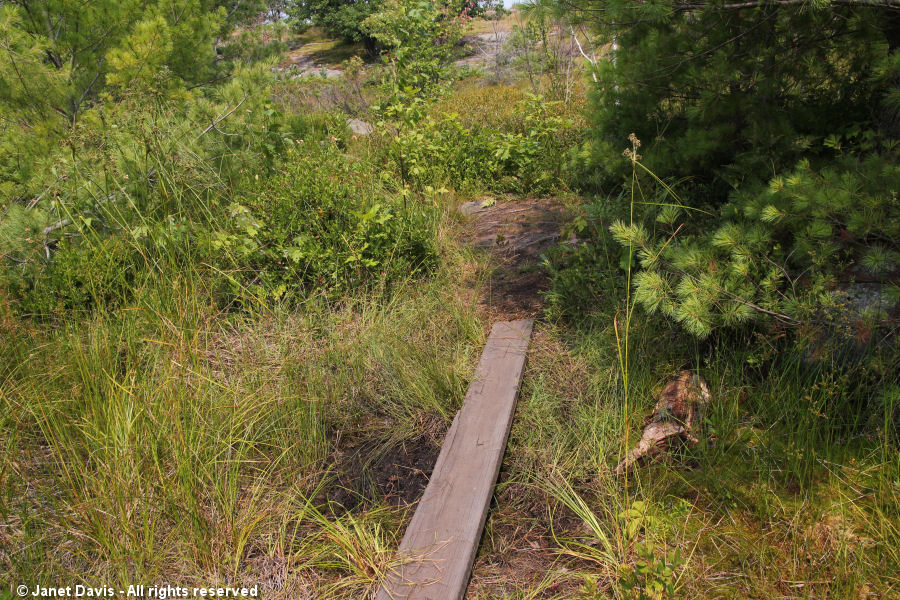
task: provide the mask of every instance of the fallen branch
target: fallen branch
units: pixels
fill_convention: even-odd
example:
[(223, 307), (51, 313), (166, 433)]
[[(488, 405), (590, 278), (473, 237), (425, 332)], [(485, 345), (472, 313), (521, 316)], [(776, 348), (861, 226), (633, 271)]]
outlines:
[(669, 382), (661, 392), (653, 413), (645, 422), (641, 438), (638, 443), (615, 468), (615, 475), (624, 475), (646, 458), (654, 457), (676, 440), (694, 444), (698, 443), (697, 433), (702, 421), (702, 413), (711, 400), (707, 384), (701, 376), (686, 370), (681, 372), (677, 378)]
[(68, 218), (64, 218), (50, 225), (46, 226), (43, 230), (43, 234), (46, 236), (54, 231), (70, 225), (73, 222)]

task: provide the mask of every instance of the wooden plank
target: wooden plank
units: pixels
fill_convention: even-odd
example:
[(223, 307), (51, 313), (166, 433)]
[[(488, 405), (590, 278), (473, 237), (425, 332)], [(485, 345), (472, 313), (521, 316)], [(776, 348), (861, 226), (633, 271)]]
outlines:
[(528, 320), (496, 323), (493, 327), (462, 407), (456, 416), (446, 436), (430, 480), (401, 542), (398, 554), (398, 566), (388, 574), (375, 600), (461, 600), (464, 596), (509, 434), (534, 320)]

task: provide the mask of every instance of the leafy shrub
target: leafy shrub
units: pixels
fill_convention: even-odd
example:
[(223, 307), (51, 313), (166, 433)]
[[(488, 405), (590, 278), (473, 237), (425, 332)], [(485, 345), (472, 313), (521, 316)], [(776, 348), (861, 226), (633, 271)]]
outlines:
[[(0, 205), (0, 253), (3, 259), (0, 283), (9, 293), (3, 295), (17, 311), (37, 315), (89, 308), (127, 298), (132, 287), (147, 274), (168, 268), (180, 269), (195, 258), (188, 236), (199, 236), (220, 219), (245, 183), (272, 171), (287, 144), (295, 139), (320, 140), (345, 132), (346, 120), (332, 114), (284, 116), (272, 107), (267, 91), (271, 76), (266, 68), (238, 68), (229, 81), (206, 94), (171, 94), (167, 91), (126, 93), (83, 111), (77, 123), (67, 132), (62, 144), (40, 162), (32, 178), (13, 187), (15, 196)], [(123, 272), (115, 275), (113, 265)], [(94, 262), (98, 273), (90, 272)]]
[(622, 270), (623, 249), (609, 234), (608, 227), (613, 220), (622, 216), (622, 204), (620, 198), (617, 202), (595, 201), (585, 205), (583, 211), (562, 233), (564, 240), (574, 233), (580, 241), (576, 244), (562, 244), (550, 250), (544, 264), (552, 283), (546, 297), (548, 314), (553, 318), (561, 318), (573, 322), (585, 321), (616, 307), (621, 291), (626, 285), (626, 278)]
[(388, 159), (401, 176), (402, 181), (415, 187), (446, 185), (459, 189), (486, 188), (496, 191), (511, 191), (527, 193), (546, 193), (565, 184), (566, 149), (577, 140), (574, 120), (557, 113), (561, 103), (546, 101), (538, 96), (528, 95), (517, 106), (518, 124), (509, 131), (502, 131), (486, 126), (466, 126), (458, 113), (446, 113), (442, 115), (427, 114), (419, 120), (409, 119), (400, 122), (398, 131), (392, 132), (383, 123), (379, 126), (391, 140), (387, 148)]
[(431, 212), (421, 206), (411, 205), (391, 195), (380, 186), (378, 177), (367, 165), (347, 159), (335, 143), (313, 141), (287, 151), (278, 174), (260, 181), (246, 192), (243, 204), (233, 203), (229, 209), (227, 227), (212, 232), (209, 251), (227, 256), (225, 266), (232, 271), (232, 293), (245, 298), (295, 296), (323, 290), (333, 297), (360, 287), (384, 285), (429, 271), (436, 261), (436, 251), (433, 245)]
[(102, 240), (95, 244), (74, 244), (63, 241), (54, 258), (42, 269), (37, 277), (16, 277), (8, 282), (7, 292), (18, 300), (16, 308), (19, 313), (37, 317), (87, 310), (101, 306), (112, 306), (130, 298), (142, 275), (146, 275), (149, 267), (135, 247), (120, 236)]
[(573, 130), (575, 121), (555, 112), (561, 103), (544, 101), (540, 96), (529, 95), (520, 105), (523, 115), (521, 132), (502, 134), (494, 153), (515, 180), (515, 187), (523, 191), (542, 192), (558, 185), (564, 181), (565, 154), (569, 147), (576, 142), (576, 134)]
[(452, 69), (451, 60), (468, 18), (466, 11), (432, 0), (384, 0), (380, 10), (366, 18), (361, 27), (387, 50), (389, 70), (386, 84), (392, 95), (385, 105), (397, 103), (405, 104), (415, 98), (434, 96), (452, 80), (450, 76)]

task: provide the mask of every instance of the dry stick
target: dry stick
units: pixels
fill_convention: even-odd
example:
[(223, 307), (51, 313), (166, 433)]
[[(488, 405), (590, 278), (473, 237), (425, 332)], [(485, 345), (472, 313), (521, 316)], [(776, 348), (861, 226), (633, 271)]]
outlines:
[(68, 217), (60, 220), (53, 224), (47, 226), (43, 229), (43, 233), (45, 236), (48, 235), (54, 231), (70, 225), (72, 221)]
[[(72, 223), (71, 218), (63, 218), (52, 224), (45, 227), (42, 231), (45, 237), (54, 231), (66, 227)], [(116, 195), (120, 192), (127, 193), (123, 187), (119, 191), (115, 191), (99, 199), (96, 199), (97, 204), (109, 202), (115, 199)], [(41, 195), (32, 200), (28, 207), (30, 209), (34, 207), (37, 203), (50, 189), (49, 187)], [(147, 173), (145, 179), (149, 182), (156, 172), (155, 167)], [(45, 249), (49, 260), (49, 248), (45, 242)], [(57, 182), (62, 178), (59, 175)], [(132, 185), (137, 182), (131, 182)]]
[[(596, 65), (595, 60), (588, 56), (583, 49), (581, 44), (577, 37), (574, 27), (570, 25), (570, 31), (573, 39), (581, 55), (590, 63), (592, 67)], [(591, 73), (592, 78), (595, 83), (598, 83), (598, 79), (595, 71), (592, 68)]]
[(195, 142), (201, 137), (210, 131), (217, 128), (218, 124), (229, 116), (241, 106), (245, 102), (249, 95), (245, 94), (244, 98), (235, 106), (229, 110), (225, 113), (214, 119), (210, 126), (208, 127), (195, 138)]
[[(57, 222), (44, 228), (43, 233), (45, 237), (54, 231), (62, 228), (67, 226), (71, 223), (71, 219), (65, 218)], [(42, 243), (44, 248), (46, 260), (49, 261), (51, 257), (49, 244), (46, 240)]]
[[(90, 83), (81, 94), (77, 102), (74, 102), (73, 107), (71, 120), (74, 127), (76, 118), (80, 110), (80, 107), (94, 85), (102, 74), (98, 71)], [(101, 58), (99, 65), (102, 67), (103, 61)], [(74, 60), (74, 53), (73, 58)]]
[[(49, 185), (43, 192), (31, 200), (25, 209), (29, 210), (33, 209), (42, 198), (52, 189)], [(57, 177), (57, 182), (60, 180), (61, 176)]]

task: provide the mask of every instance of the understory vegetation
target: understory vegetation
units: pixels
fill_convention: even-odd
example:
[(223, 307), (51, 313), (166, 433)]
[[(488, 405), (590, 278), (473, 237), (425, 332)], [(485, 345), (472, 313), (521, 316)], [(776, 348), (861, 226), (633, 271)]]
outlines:
[[(900, 346), (900, 210), (897, 136), (900, 132), (900, 12), (894, 2), (649, 3), (534, 0), (509, 11), (492, 2), (429, 0), (238, 2), (215, 0), (90, 1), (0, 1), (0, 594), (19, 586), (256, 586), (264, 598), (369, 598), (397, 559), (393, 556), (450, 423), (462, 403), (492, 320), (510, 317), (487, 302), (497, 261), (476, 245), (459, 205), (476, 200), (485, 208), (533, 199), (562, 205), (572, 216), (540, 267), (547, 281), (508, 446), (466, 598), (900, 598)], [(621, 477), (613, 469), (638, 440), (663, 384), (685, 368), (704, 376), (712, 396), (696, 444), (683, 444)]]

